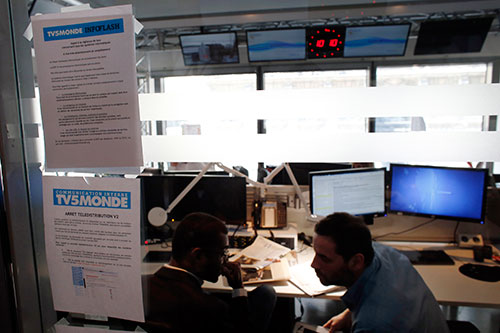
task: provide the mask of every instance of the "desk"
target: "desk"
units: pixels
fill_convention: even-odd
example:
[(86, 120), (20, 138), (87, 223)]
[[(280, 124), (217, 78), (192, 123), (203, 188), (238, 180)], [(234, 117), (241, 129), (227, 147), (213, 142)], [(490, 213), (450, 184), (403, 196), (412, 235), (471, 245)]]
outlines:
[[(473, 279), (465, 276), (458, 271), (459, 267), (465, 263), (474, 263), (472, 250), (468, 249), (461, 249), (450, 244), (440, 243), (400, 242), (381, 242), (395, 248), (404, 250), (411, 249), (419, 250), (426, 249), (444, 249), (447, 254), (455, 261), (455, 265), (431, 266), (416, 265), (415, 267), (430, 289), (439, 303), (443, 305), (500, 308), (500, 282), (486, 282)], [(274, 287), (278, 297), (309, 297), (289, 282), (281, 282), (270, 284)], [(220, 277), (216, 283), (205, 282), (202, 287), (208, 291), (229, 292), (232, 290), (228, 285), (224, 278)], [(142, 262), (142, 274), (152, 274), (163, 264), (159, 263), (146, 263)], [(339, 291), (315, 297), (334, 300), (339, 300), (345, 291)], [(148, 250), (159, 250), (162, 248), (158, 244), (143, 247), (143, 257)], [(301, 252), (303, 256), (299, 256), (299, 260), (308, 260), (303, 257), (311, 254), (311, 249), (305, 253)], [(253, 290), (254, 286), (247, 286), (247, 290)]]

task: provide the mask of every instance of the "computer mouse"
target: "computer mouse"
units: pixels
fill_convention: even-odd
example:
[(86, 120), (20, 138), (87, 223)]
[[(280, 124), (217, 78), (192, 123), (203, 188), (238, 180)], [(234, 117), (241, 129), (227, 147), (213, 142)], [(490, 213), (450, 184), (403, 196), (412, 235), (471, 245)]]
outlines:
[(471, 278), (483, 281), (491, 282), (495, 282), (500, 281), (500, 266), (490, 266), (475, 264), (465, 264), (459, 267), (459, 271), (463, 274)]

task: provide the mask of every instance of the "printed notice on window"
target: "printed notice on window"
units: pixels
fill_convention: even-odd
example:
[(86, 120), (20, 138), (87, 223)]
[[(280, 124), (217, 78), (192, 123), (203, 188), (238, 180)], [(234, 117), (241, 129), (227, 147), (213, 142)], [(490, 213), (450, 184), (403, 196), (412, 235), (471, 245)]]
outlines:
[(46, 251), (54, 304), (56, 310), (120, 318), (144, 322), (141, 280), (140, 253), (140, 182), (136, 179), (114, 178), (91, 178), (43, 176), (44, 223)]
[(134, 24), (131, 5), (120, 6), (55, 14), (32, 16), (32, 21), (36, 63), (45, 142), (46, 168), (51, 169), (135, 167), (143, 165), (137, 90), (135, 55)]

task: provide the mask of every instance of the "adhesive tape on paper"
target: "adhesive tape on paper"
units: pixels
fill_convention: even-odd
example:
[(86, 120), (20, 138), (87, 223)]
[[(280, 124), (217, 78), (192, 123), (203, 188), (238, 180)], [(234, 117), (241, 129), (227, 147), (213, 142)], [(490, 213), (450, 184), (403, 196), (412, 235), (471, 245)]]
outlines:
[(153, 207), (148, 213), (148, 220), (150, 224), (154, 226), (159, 227), (165, 224), (167, 220), (167, 215), (166, 210), (161, 207)]

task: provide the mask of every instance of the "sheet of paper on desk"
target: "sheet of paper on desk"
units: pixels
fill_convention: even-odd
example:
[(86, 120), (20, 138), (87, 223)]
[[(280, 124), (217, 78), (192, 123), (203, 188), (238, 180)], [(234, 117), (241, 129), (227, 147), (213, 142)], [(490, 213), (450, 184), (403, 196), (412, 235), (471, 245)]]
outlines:
[[(229, 260), (232, 261), (241, 261), (240, 257), (241, 258), (249, 258), (258, 261), (265, 262), (267, 261), (268, 263), (281, 258), (291, 251), (290, 249), (277, 243), (265, 238), (261, 236), (257, 236), (257, 237), (251, 245), (247, 247), (242, 250), (236, 255)], [(251, 264), (256, 264), (256, 261)]]
[(290, 279), (289, 266), (288, 262), (284, 257), (278, 261), (275, 261), (263, 268), (253, 267), (248, 265), (242, 268), (242, 276), (244, 285), (253, 284), (266, 283), (271, 282), (286, 281)]
[(332, 285), (326, 286), (321, 283), (314, 270), (311, 266), (311, 262), (307, 262), (305, 263), (296, 265), (289, 268), (290, 274), (290, 279), (289, 281), (306, 294), (312, 297), (324, 294), (329, 292), (338, 291), (343, 289), (343, 287)]
[(323, 327), (305, 323), (301, 322), (297, 322), (294, 327), (293, 332), (294, 333), (312, 333), (316, 332), (321, 333), (327, 333), (330, 331), (329, 330)]

